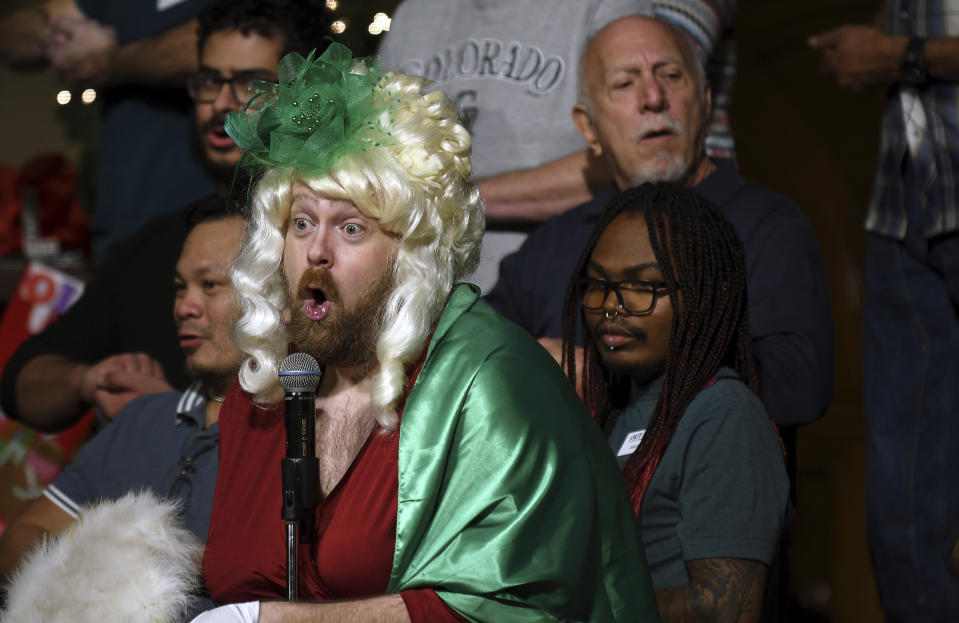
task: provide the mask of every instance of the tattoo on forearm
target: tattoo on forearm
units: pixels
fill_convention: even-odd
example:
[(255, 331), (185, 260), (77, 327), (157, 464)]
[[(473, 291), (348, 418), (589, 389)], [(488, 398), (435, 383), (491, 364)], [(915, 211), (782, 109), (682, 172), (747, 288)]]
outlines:
[(690, 585), (656, 590), (661, 620), (665, 623), (683, 622), (688, 623), (704, 621), (744, 623), (758, 621), (761, 615), (767, 571), (767, 567), (762, 562), (740, 559), (712, 558), (685, 562), (690, 578)]

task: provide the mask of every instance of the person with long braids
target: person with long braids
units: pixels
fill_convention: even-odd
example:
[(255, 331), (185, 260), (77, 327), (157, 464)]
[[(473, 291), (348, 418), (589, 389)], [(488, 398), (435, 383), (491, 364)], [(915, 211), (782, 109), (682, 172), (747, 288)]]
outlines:
[(563, 366), (570, 381), (577, 382), (576, 331), (580, 320), (586, 337), (582, 367), (583, 396), (589, 411), (603, 429), (620, 464), (638, 520), (663, 622), (688, 619), (687, 615), (717, 616), (725, 621), (761, 621), (767, 577), (775, 557), (786, 509), (789, 485), (778, 435), (758, 396), (759, 386), (749, 332), (743, 245), (732, 226), (697, 192), (671, 183), (645, 184), (615, 196), (602, 214), (566, 293)]

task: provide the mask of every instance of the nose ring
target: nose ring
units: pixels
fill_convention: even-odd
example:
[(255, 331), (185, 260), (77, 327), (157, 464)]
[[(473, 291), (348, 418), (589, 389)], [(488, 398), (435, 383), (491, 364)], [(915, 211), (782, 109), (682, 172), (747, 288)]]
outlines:
[(614, 319), (618, 317), (618, 311), (613, 311), (612, 313), (607, 310), (604, 310), (603, 314), (605, 319), (609, 320)]

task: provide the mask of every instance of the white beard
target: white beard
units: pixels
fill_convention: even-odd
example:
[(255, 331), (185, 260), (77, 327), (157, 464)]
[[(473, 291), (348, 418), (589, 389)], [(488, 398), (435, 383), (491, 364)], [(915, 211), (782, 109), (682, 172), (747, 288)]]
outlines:
[(179, 526), (178, 505), (145, 491), (80, 509), (80, 520), (61, 535), (46, 538), (26, 557), (8, 586), (7, 606), (0, 620), (27, 623), (70, 621), (78, 623), (103, 623), (109, 621), (146, 621), (173, 623), (184, 616), (199, 582), (203, 545), (195, 535)]
[(674, 155), (664, 152), (659, 152), (654, 160), (642, 167), (632, 175), (632, 182), (635, 187), (647, 182), (674, 182), (682, 180), (690, 170), (690, 164), (680, 155)]
[[(664, 150), (657, 153), (651, 161), (642, 164), (637, 171), (633, 172), (630, 177), (634, 187), (649, 182), (676, 182), (681, 180), (687, 175), (691, 168), (691, 163), (686, 160), (683, 154), (672, 154)], [(640, 140), (649, 131), (670, 130), (675, 134), (677, 140), (683, 139), (686, 135), (687, 130), (683, 124), (666, 113), (659, 113), (644, 116), (631, 135), (634, 140)]]

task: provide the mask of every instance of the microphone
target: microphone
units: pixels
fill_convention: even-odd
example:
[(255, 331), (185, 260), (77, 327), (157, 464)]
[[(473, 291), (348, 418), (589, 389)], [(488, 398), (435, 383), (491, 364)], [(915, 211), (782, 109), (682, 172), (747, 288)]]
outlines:
[(320, 380), (321, 374), (317, 361), (307, 353), (295, 353), (288, 356), (281, 362), (278, 374), (285, 393), (284, 406), (287, 436), (286, 441), (286, 458), (301, 458), (315, 456), (315, 392)]
[(313, 542), (315, 524), (313, 512), (318, 498), (318, 461), (315, 454), (315, 392), (320, 380), (321, 374), (317, 361), (307, 353), (293, 353), (281, 362), (278, 375), (285, 392), (284, 409), (286, 432), (286, 458), (281, 460), (283, 495), (281, 517), (289, 524), (299, 525), (299, 541), (306, 543)]

